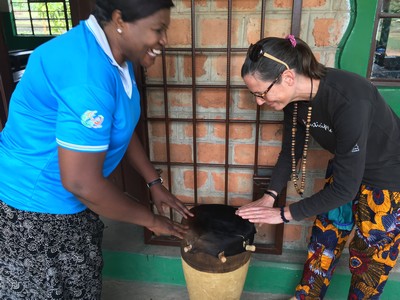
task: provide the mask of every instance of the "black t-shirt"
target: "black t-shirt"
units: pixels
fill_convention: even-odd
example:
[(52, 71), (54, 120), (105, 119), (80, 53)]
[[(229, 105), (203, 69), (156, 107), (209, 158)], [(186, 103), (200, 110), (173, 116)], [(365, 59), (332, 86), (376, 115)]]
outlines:
[[(400, 191), (400, 120), (391, 109), (371, 82), (356, 74), (341, 70), (333, 69), (328, 69), (326, 76), (321, 79), (317, 94), (312, 101), (312, 113), (310, 133), (314, 140), (325, 149), (334, 154), (333, 163), (333, 170), (334, 182), (330, 186), (311, 196), (303, 199), (291, 205), (290, 210), (294, 220), (300, 220), (318, 214), (323, 213), (340, 206), (354, 199), (361, 184), (382, 189), (388, 189), (394, 191)], [(293, 104), (284, 107), (284, 120), (285, 132), (280, 155), (268, 188), (279, 192), (286, 186), (291, 170), (291, 139)], [(298, 102), (298, 120), (296, 138), (296, 155), (298, 159), (302, 153), (308, 101)]]

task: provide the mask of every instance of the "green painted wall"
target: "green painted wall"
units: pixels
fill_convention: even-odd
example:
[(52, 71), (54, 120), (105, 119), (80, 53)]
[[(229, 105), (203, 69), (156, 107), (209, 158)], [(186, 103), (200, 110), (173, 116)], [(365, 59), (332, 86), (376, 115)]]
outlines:
[[(103, 251), (104, 259), (105, 263), (103, 273), (104, 279), (122, 280), (127, 281), (131, 280), (185, 286), (185, 281), (180, 257), (165, 257), (157, 255), (151, 255), (111, 251)], [(302, 265), (251, 260), (244, 288), (245, 291), (262, 293), (277, 294), (285, 294), (290, 295), (301, 278), (302, 270)], [(348, 270), (338, 268), (332, 280), (331, 285), (327, 293), (326, 298), (331, 299), (347, 299), (348, 290), (350, 283), (350, 274)], [(392, 276), (387, 283), (383, 294), (380, 300), (394, 300), (393, 295), (397, 295), (399, 290), (400, 284), (399, 276)]]
[[(370, 49), (371, 45), (374, 41), (373, 32), (374, 22), (378, 0), (350, 0), (351, 4), (351, 20), (348, 28), (338, 48), (336, 59), (336, 66), (339, 68), (351, 71), (359, 74), (362, 76), (367, 76), (367, 71), (370, 53)], [(400, 114), (400, 99), (399, 95), (400, 91), (400, 82), (399, 85), (394, 87), (389, 87), (377, 86), (380, 92), (388, 103), (399, 116)]]

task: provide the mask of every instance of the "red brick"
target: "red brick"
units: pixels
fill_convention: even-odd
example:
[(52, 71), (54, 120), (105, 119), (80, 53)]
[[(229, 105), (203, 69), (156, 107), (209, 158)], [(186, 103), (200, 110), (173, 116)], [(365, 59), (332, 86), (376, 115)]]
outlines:
[[(192, 162), (192, 149), (191, 145), (179, 144), (170, 144), (170, 151), (171, 161), (176, 162)], [(154, 141), (152, 141), (151, 144), (153, 151), (153, 155), (152, 160), (164, 162), (167, 161), (167, 157), (166, 144), (162, 142)]]
[(261, 131), (261, 140), (264, 141), (280, 141), (282, 140), (283, 130), (283, 125), (281, 124), (262, 124), (260, 129)]
[(325, 6), (327, 4), (327, 0), (304, 0), (303, 3), (303, 8), (316, 8)]
[(190, 196), (178, 194), (174, 194), (175, 196), (176, 197), (183, 202), (187, 204), (194, 203), (194, 199), (193, 196)]
[(253, 201), (252, 200), (252, 199), (241, 197), (231, 197), (229, 200), (229, 205), (233, 206), (238, 207), (248, 204)]
[[(194, 2), (196, 7), (198, 6), (203, 7), (207, 6), (207, 2), (209, 1), (206, 0), (197, 0)], [(183, 6), (187, 8), (191, 8), (191, 0), (182, 0), (182, 2)]]
[(315, 42), (315, 45), (319, 47), (332, 45), (331, 44), (331, 32), (335, 32), (336, 31), (335, 24), (336, 26), (335, 19), (328, 19), (322, 18), (320, 19), (318, 18), (314, 20), (313, 33), (314, 38)]
[(282, 16), (282, 17), (278, 15), (277, 17), (271, 18), (267, 18), (265, 23), (266, 23), (265, 37), (266, 36), (286, 37), (290, 32), (291, 28), (291, 14), (286, 14)]
[(199, 196), (198, 199), (198, 203), (201, 204), (225, 204), (225, 202), (224, 197), (208, 196)]
[(175, 108), (190, 108), (191, 110), (192, 104), (192, 93), (190, 89), (177, 89), (169, 88), (168, 91), (168, 95), (167, 93), (169, 104), (171, 105), (170, 110), (172, 110)]
[[(215, 15), (211, 18), (207, 18), (201, 19), (199, 27), (201, 31), (199, 39), (201, 47), (214, 46), (227, 46), (227, 20), (225, 15), (221, 17)], [(232, 31), (231, 44), (235, 46), (238, 42), (238, 37), (237, 35), (239, 31), (239, 24), (238, 20), (232, 20)]]
[(292, 8), (293, 4), (293, 0), (274, 0), (274, 7), (281, 8)]
[[(184, 185), (185, 189), (194, 189), (194, 175), (193, 171), (184, 171), (183, 175), (184, 179)], [(202, 171), (197, 171), (197, 188), (200, 188), (204, 186), (207, 181), (208, 177), (208, 172)]]
[[(252, 137), (253, 128), (251, 124), (237, 124), (231, 123), (229, 126), (229, 139), (232, 140), (240, 140), (251, 139)], [(226, 135), (226, 124), (215, 124), (213, 127), (214, 136), (221, 139), (225, 139)]]
[(165, 123), (163, 122), (153, 122), (149, 124), (150, 132), (151, 136), (156, 137), (165, 137), (166, 135), (166, 130)]
[(228, 179), (228, 189), (230, 193), (240, 193), (244, 194), (253, 192), (252, 191), (253, 180), (253, 176), (252, 174), (244, 173), (230, 173)]
[(185, 163), (194, 161), (193, 160), (192, 156), (193, 154), (192, 147), (191, 145), (181, 144), (170, 144), (170, 149), (171, 161), (174, 162), (181, 162)]
[(199, 143), (198, 146), (197, 150), (198, 162), (205, 163), (224, 163), (225, 161), (225, 145), (223, 144), (207, 143)]
[(147, 101), (149, 109), (151, 112), (162, 111), (164, 106), (164, 100), (163, 93), (160, 91), (153, 90), (149, 90), (147, 94)]
[(226, 104), (226, 90), (222, 89), (203, 89), (198, 92), (197, 97), (197, 104), (205, 108), (225, 108)]
[[(302, 4), (302, 7), (305, 8), (314, 8), (323, 6), (326, 4), (326, 0), (304, 0)], [(293, 4), (293, 0), (275, 0), (274, 2), (274, 6), (280, 8), (292, 8)]]
[[(159, 57), (155, 60), (155, 63), (146, 70), (146, 75), (154, 80), (155, 79), (162, 80), (163, 78), (163, 74), (162, 59), (163, 58)], [(176, 56), (166, 55), (165, 62), (166, 60), (166, 72), (167, 78), (175, 78), (176, 74)]]
[[(246, 173), (230, 173), (228, 176), (228, 189), (229, 193), (240, 193), (244, 194), (252, 192), (252, 187), (253, 175)], [(211, 174), (214, 182), (214, 188), (216, 191), (223, 192), (225, 191), (225, 173), (212, 172)]]
[(168, 34), (168, 47), (186, 46), (190, 46), (191, 44), (191, 24), (190, 15), (186, 18), (176, 16), (172, 18), (171, 17), (170, 27), (169, 25)]
[[(261, 0), (233, 0), (232, 3), (232, 10), (245, 11), (252, 10), (256, 10), (261, 4), (260, 5)], [(221, 9), (225, 11), (228, 7), (228, 1), (215, 1), (215, 6), (217, 9)]]
[(151, 141), (151, 149), (153, 149), (153, 154), (151, 157), (152, 160), (164, 162), (167, 161), (166, 150), (166, 145), (165, 143), (153, 141), (152, 143)]
[(252, 95), (251, 94), (248, 89), (241, 89), (239, 93), (239, 97), (238, 108), (244, 110), (255, 110), (257, 106), (257, 104), (255, 100), (255, 97)]
[(254, 142), (253, 144), (235, 145), (234, 148), (234, 163), (237, 164), (252, 165), (254, 164), (255, 152), (255, 147)]
[(245, 24), (246, 36), (247, 43), (243, 44), (246, 49), (250, 44), (254, 44), (255, 43), (260, 39), (261, 29), (261, 19), (258, 17), (254, 18), (249, 18), (247, 24)]
[(214, 189), (215, 191), (219, 191), (221, 192), (225, 191), (225, 174), (223, 173), (211, 172), (211, 175), (213, 179)]
[[(196, 126), (196, 134), (197, 138), (203, 138), (207, 136), (207, 126), (209, 126), (205, 123), (197, 123)], [(193, 137), (193, 125), (191, 124), (187, 125), (185, 125), (184, 128), (185, 137), (189, 137), (189, 138)]]
[[(196, 55), (195, 60), (195, 74), (196, 78), (200, 78), (202, 76), (206, 74), (206, 68), (205, 64), (208, 58), (208, 56), (204, 55)], [(184, 66), (183, 70), (183, 74), (186, 78), (187, 79), (191, 79), (192, 77), (192, 58), (193, 57), (185, 55), (183, 59), (183, 66)]]
[[(246, 55), (243, 53), (238, 54), (234, 53), (231, 53), (231, 57), (230, 58), (231, 62), (230, 67), (230, 72), (231, 80), (238, 80), (242, 81), (241, 74), (241, 69), (243, 64), (245, 60)], [(222, 55), (220, 56), (215, 58), (214, 61), (215, 76), (217, 80), (226, 80), (227, 72), (227, 57), (226, 55)]]
[(281, 150), (281, 146), (260, 146), (259, 149), (259, 162), (257, 163), (264, 165), (273, 166), (276, 164), (279, 154)]

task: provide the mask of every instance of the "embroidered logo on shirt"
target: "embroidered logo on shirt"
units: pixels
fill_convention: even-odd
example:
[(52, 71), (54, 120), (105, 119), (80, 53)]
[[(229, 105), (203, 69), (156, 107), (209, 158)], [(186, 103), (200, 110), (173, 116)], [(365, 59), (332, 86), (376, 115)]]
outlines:
[(356, 144), (353, 148), (351, 152), (354, 153), (355, 152), (359, 152), (360, 150), (358, 144)]
[[(310, 124), (310, 127), (323, 129), (324, 130), (330, 132), (328, 133), (332, 133), (332, 129), (327, 125), (322, 123), (316, 122), (314, 122)], [(305, 121), (304, 124), (306, 124)]]
[(104, 117), (101, 115), (96, 115), (98, 111), (94, 110), (94, 111), (87, 110), (86, 112), (82, 114), (81, 118), (81, 122), (85, 127), (92, 128), (102, 128), (102, 124), (104, 120)]

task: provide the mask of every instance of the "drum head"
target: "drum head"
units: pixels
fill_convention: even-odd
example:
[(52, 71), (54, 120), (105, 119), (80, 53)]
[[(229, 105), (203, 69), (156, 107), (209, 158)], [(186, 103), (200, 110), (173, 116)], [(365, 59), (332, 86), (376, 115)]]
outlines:
[(183, 219), (183, 223), (189, 225), (189, 230), (182, 243), (183, 247), (189, 247), (189, 252), (194, 253), (202, 252), (217, 257), (220, 253), (224, 253), (224, 256), (232, 256), (246, 251), (246, 245), (252, 245), (254, 240), (254, 235), (256, 232), (254, 224), (248, 221), (243, 219), (235, 214), (236, 208), (227, 205), (213, 204), (194, 206), (190, 211), (195, 215), (187, 219)]

